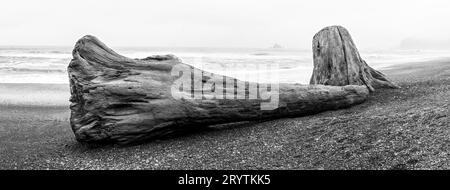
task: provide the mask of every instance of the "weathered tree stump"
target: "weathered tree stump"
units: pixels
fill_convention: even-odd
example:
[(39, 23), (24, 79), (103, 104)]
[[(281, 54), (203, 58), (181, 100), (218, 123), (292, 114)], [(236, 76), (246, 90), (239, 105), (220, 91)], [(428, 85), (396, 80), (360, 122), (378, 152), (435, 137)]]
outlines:
[[(93, 36), (85, 36), (77, 42), (73, 51), (73, 57), (68, 68), (71, 91), (71, 116), (70, 121), (77, 140), (83, 142), (105, 142), (126, 143), (139, 141), (168, 134), (181, 129), (242, 121), (263, 120), (285, 117), (293, 117), (317, 113), (323, 111), (343, 108), (363, 102), (367, 97), (369, 92), (365, 86), (335, 86), (288, 84), (279, 84), (278, 95), (271, 94), (279, 98), (278, 109), (262, 110), (261, 104), (266, 100), (245, 98), (238, 99), (237, 95), (244, 91), (246, 98), (250, 96), (250, 86), (259, 86), (258, 96), (268, 95), (261, 91), (261, 86), (266, 86), (271, 84), (259, 84), (241, 81), (236, 79), (206, 72), (182, 63), (175, 56), (155, 56), (144, 59), (130, 59), (116, 53)], [(200, 87), (205, 87), (212, 83), (209, 88), (198, 89), (199, 84), (195, 84), (193, 88), (178, 91), (181, 78), (179, 74), (180, 69), (188, 70), (203, 74), (200, 81), (195, 81), (196, 76), (190, 76), (186, 80), (193, 80), (192, 84), (200, 82)], [(207, 98), (211, 95), (207, 91), (214, 91), (227, 99)], [(197, 92), (201, 90), (202, 99), (191, 98), (190, 92)], [(246, 87), (238, 89), (238, 85), (243, 83)], [(223, 81), (233, 81), (227, 86)]]
[(370, 91), (374, 91), (379, 88), (397, 88), (399, 87), (388, 79), (385, 75), (369, 66), (361, 57), (348, 31), (343, 26), (331, 26), (323, 29), (316, 34), (313, 39), (313, 51), (314, 69), (310, 84), (319, 84), (336, 86), (355, 85), (365, 85)]

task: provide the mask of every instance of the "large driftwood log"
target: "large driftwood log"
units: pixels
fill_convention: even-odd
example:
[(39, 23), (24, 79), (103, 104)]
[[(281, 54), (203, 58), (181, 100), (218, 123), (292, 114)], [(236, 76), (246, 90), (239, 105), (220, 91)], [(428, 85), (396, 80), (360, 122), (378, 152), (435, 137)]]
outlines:
[[(261, 110), (262, 99), (237, 99), (238, 90), (237, 85), (243, 82), (232, 78), (208, 73), (182, 63), (175, 56), (155, 56), (144, 59), (130, 59), (116, 53), (93, 36), (85, 36), (77, 42), (73, 52), (73, 57), (68, 68), (71, 90), (71, 126), (78, 141), (85, 142), (105, 142), (128, 143), (168, 134), (180, 129), (241, 121), (262, 120), (284, 117), (293, 117), (317, 113), (323, 111), (343, 108), (363, 102), (367, 97), (369, 92), (365, 86), (335, 86), (287, 84), (279, 84), (279, 108), (271, 110)], [(213, 83), (212, 88), (200, 90), (196, 84), (193, 89), (173, 92), (178, 88), (176, 82), (180, 80), (181, 75), (173, 75), (173, 68), (189, 69), (203, 74), (200, 86)], [(207, 99), (207, 90), (223, 93), (228, 99)], [(189, 98), (189, 92), (193, 92), (201, 90), (204, 99)], [(250, 86), (255, 86), (255, 83), (244, 82), (245, 88), (240, 90), (245, 92), (248, 98)], [(233, 81), (234, 85), (220, 85), (224, 78), (228, 81)], [(193, 76), (188, 79), (196, 78)]]
[(348, 31), (343, 26), (331, 26), (323, 29), (316, 34), (313, 39), (313, 51), (314, 69), (310, 84), (318, 84), (338, 86), (353, 85), (365, 85), (371, 91), (380, 88), (398, 88), (398, 86), (389, 80), (385, 75), (369, 66), (361, 57)]

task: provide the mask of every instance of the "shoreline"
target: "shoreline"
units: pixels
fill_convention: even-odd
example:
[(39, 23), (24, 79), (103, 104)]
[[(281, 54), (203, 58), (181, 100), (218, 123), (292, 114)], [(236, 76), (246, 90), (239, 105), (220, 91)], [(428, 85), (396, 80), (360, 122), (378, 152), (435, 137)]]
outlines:
[(70, 88), (68, 84), (54, 84), (32, 83), (0, 83), (0, 106), (21, 106), (28, 107), (26, 106), (37, 107), (60, 107), (69, 106)]
[[(70, 128), (68, 119), (70, 114), (68, 107), (44, 107), (0, 106), (0, 143), (5, 146), (0, 147), (0, 169), (357, 169), (450, 169), (450, 149), (448, 141), (450, 121), (450, 59), (436, 61), (407, 63), (380, 70), (403, 88), (378, 90), (371, 94), (365, 103), (345, 109), (330, 111), (304, 117), (280, 119), (264, 122), (253, 122), (237, 125), (212, 128), (132, 146), (104, 145), (88, 145), (77, 142)], [(55, 92), (65, 90), (56, 88)]]

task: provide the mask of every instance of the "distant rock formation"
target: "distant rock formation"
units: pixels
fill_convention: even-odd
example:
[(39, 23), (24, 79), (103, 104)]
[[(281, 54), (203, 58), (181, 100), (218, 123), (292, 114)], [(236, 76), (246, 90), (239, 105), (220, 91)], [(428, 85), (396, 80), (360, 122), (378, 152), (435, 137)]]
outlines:
[(450, 50), (450, 39), (441, 39), (437, 40), (429, 39), (411, 38), (408, 38), (403, 40), (402, 40), (400, 44), (400, 48), (406, 50)]
[(275, 44), (271, 47), (274, 49), (281, 49), (284, 47), (282, 46), (281, 45), (276, 43), (277, 44)]
[(259, 53), (254, 53), (250, 55), (261, 56), (271, 55), (268, 53), (263, 52)]
[(314, 69), (310, 84), (315, 85), (319, 84), (336, 86), (355, 85), (365, 85), (370, 91), (374, 91), (379, 88), (398, 88), (398, 86), (389, 80), (385, 75), (369, 66), (361, 57), (348, 31), (343, 26), (331, 26), (323, 29), (316, 34), (313, 39), (313, 53)]

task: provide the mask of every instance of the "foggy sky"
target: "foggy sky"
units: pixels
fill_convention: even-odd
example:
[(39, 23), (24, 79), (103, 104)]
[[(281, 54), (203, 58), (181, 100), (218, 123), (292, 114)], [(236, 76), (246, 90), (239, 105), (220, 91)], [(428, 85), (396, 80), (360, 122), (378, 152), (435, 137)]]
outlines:
[(71, 46), (82, 36), (88, 34), (95, 35), (110, 46), (149, 46), (210, 47), (254, 47), (265, 48), (277, 43), (290, 48), (310, 48), (313, 35), (323, 27), (331, 25), (342, 25), (349, 30), (359, 48), (368, 48), (381, 49), (397, 47), (406, 39), (415, 39), (437, 41), (450, 39), (450, 0), (383, 0), (369, 1), (354, 0), (344, 1), (327, 0), (315, 1), (283, 0), (155, 0), (140, 1), (136, 0), (117, 1), (111, 0), (79, 0), (75, 1), (57, 0), (1, 0), (0, 5), (0, 46), (15, 45), (19, 46), (26, 45)]

